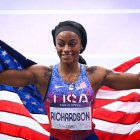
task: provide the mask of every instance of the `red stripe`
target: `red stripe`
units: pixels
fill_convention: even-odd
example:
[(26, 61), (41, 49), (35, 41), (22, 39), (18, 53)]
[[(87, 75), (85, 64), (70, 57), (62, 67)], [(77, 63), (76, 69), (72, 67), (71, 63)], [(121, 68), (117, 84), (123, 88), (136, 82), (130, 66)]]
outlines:
[(38, 123), (48, 132), (50, 132), (51, 126), (50, 124), (42, 124)]
[(137, 57), (136, 57), (126, 62), (125, 62), (117, 67), (113, 69), (116, 71), (119, 72), (125, 72), (136, 64), (140, 63), (140, 56), (139, 56)]
[(117, 100), (125, 102), (129, 102), (127, 101), (132, 102), (140, 102), (140, 94), (136, 93), (137, 92), (133, 92), (127, 95), (128, 96), (123, 96), (117, 99)]
[(127, 101), (132, 102), (140, 102), (140, 95), (138, 93), (134, 92), (131, 93), (126, 96), (123, 96), (116, 99), (101, 99), (97, 98), (95, 102), (94, 106), (95, 110), (97, 108), (99, 108), (105, 105), (112, 103), (116, 101), (129, 102)]
[(108, 122), (115, 123), (125, 124), (127, 125), (135, 123), (139, 120), (140, 116), (140, 112), (138, 113), (133, 114), (117, 111), (113, 112), (105, 109), (99, 108), (101, 109), (94, 110), (93, 113), (93, 118), (100, 119), (98, 120), (103, 120)]
[(95, 110), (96, 109), (97, 109), (101, 107), (109, 104), (114, 102), (116, 100), (103, 99), (96, 99), (94, 106), (93, 104)]
[[(7, 112), (14, 114), (16, 114), (28, 117), (34, 120), (35, 120), (30, 114), (28, 110), (21, 104), (13, 102), (7, 101), (0, 101), (0, 111)], [(50, 132), (50, 125), (48, 124), (42, 124), (38, 122), (43, 128), (49, 132)]]
[(115, 134), (107, 132), (104, 132), (99, 130), (95, 130), (96, 136), (97, 134), (99, 136), (99, 140), (140, 140), (140, 130), (137, 131), (131, 134), (122, 135), (120, 134)]
[(2, 100), (0, 102), (0, 111), (7, 112), (15, 114), (23, 115), (24, 116), (32, 118), (31, 117), (31, 116), (29, 112), (23, 105), (19, 103), (13, 102)]
[(0, 125), (0, 133), (5, 134), (7, 135), (16, 137), (21, 138), (28, 140), (49, 140), (49, 137), (43, 134), (28, 128), (24, 126), (19, 126), (11, 124), (1, 122)]

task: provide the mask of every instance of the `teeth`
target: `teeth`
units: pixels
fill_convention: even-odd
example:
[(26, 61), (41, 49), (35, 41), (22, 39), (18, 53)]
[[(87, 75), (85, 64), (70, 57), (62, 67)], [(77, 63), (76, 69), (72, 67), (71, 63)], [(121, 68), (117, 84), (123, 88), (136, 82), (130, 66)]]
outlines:
[(64, 55), (73, 55), (70, 53), (66, 54), (61, 54)]

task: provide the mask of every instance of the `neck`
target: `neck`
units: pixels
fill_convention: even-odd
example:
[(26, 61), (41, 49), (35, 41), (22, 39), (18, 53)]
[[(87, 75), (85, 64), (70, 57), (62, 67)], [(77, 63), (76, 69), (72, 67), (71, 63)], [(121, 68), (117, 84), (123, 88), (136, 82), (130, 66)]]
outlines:
[(64, 81), (69, 82), (67, 83), (72, 83), (76, 81), (77, 80), (80, 73), (80, 67), (79, 63), (75, 64), (76, 65), (72, 64), (73, 65), (67, 64), (61, 64), (61, 62), (58, 69), (59, 73)]
[(60, 63), (59, 66), (59, 72), (67, 75), (68, 74), (70, 74), (79, 73), (80, 69), (80, 67), (79, 63), (67, 64)]

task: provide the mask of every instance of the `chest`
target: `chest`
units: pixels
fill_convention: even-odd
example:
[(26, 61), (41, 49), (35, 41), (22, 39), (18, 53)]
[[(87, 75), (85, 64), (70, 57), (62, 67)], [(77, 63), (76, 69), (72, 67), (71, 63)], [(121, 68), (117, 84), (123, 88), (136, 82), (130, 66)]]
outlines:
[(71, 84), (66, 82), (59, 77), (55, 77), (57, 76), (51, 78), (54, 78), (51, 81), (49, 89), (47, 95), (47, 100), (52, 103), (52, 102), (55, 103), (71, 103), (69, 102), (74, 103), (87, 103), (92, 101), (94, 96), (93, 91), (89, 82), (87, 78), (83, 78), (80, 76), (78, 80), (75, 82)]

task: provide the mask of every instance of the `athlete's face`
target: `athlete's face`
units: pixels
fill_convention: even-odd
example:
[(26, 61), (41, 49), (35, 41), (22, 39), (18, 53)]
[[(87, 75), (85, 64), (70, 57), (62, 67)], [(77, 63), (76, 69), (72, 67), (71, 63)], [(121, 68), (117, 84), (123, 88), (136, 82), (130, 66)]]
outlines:
[(69, 31), (62, 31), (64, 32), (60, 32), (56, 37), (56, 47), (57, 53), (60, 58), (60, 61), (64, 63), (71, 63), (78, 62), (79, 54), (82, 47), (80, 38), (79, 37), (76, 33)]

